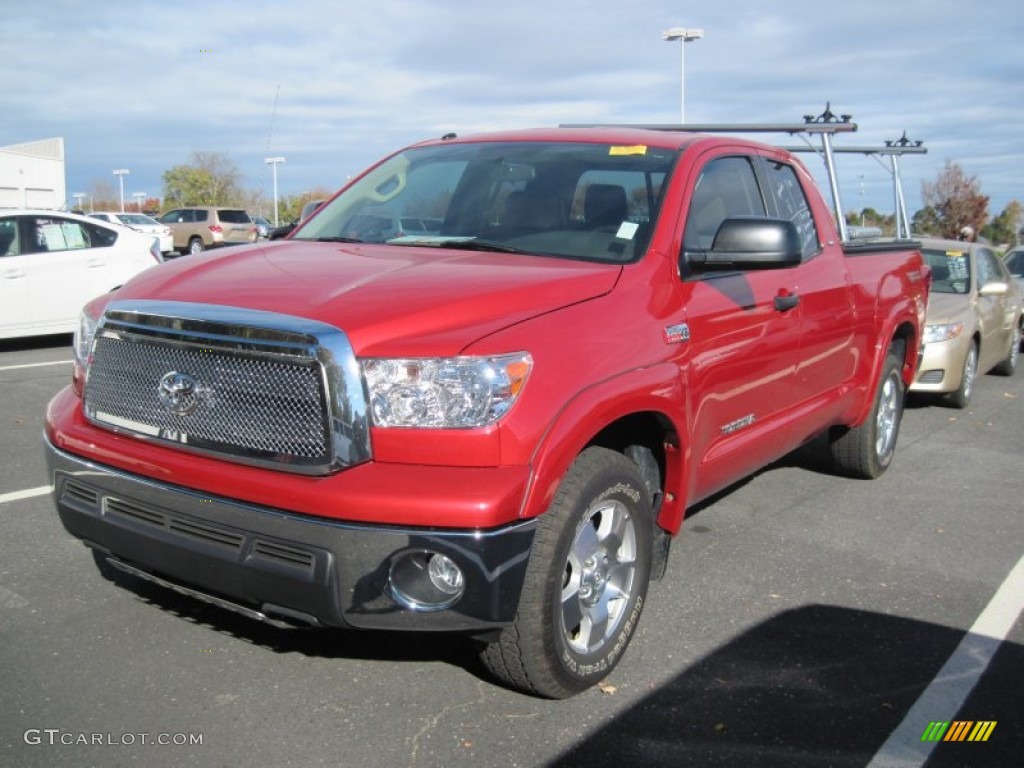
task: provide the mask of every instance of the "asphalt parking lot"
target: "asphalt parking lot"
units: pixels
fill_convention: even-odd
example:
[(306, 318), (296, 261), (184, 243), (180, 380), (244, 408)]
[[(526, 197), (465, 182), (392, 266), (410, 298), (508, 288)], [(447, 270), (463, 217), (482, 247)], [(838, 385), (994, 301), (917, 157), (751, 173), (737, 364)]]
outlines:
[[(0, 765), (21, 766), (460, 766), (1017, 766), (1024, 747), (1024, 643), (1018, 563), (1024, 554), (1024, 371), (1014, 378), (984, 376), (967, 412), (913, 401), (905, 414), (896, 463), (879, 482), (849, 481), (822, 472), (812, 445), (694, 510), (673, 547), (667, 577), (654, 585), (633, 645), (606, 684), (565, 702), (542, 701), (508, 691), (490, 682), (469, 644), (455, 637), (276, 629), (140, 584), (104, 580), (86, 549), (63, 531), (47, 495), (40, 436), (45, 403), (70, 379), (69, 338), (0, 344)], [(926, 757), (920, 740), (933, 722), (995, 722), (986, 741), (935, 741)]]

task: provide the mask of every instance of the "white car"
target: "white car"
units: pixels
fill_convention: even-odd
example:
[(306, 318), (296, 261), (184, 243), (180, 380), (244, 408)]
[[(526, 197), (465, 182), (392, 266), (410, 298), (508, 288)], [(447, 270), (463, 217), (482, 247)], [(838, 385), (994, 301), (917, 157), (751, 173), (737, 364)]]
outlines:
[(173, 251), (173, 234), (170, 227), (145, 214), (137, 213), (123, 213), (105, 211), (88, 214), (89, 216), (109, 223), (122, 225), (155, 237), (159, 239), (161, 253), (165, 255)]
[(37, 209), (0, 209), (0, 338), (8, 338), (72, 332), (77, 328), (81, 307), (93, 298), (118, 287), (135, 275), (163, 261), (157, 241), (152, 236), (75, 214)]

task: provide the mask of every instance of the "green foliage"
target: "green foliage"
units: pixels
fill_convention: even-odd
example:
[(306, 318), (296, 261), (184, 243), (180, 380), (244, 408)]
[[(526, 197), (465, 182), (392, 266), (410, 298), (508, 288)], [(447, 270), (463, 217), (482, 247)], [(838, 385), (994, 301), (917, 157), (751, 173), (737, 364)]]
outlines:
[(1012, 247), (1020, 242), (1022, 224), (1024, 224), (1022, 206), (1019, 201), (1012, 200), (1003, 211), (981, 230), (981, 235), (995, 245)]
[(224, 153), (200, 152), (192, 152), (189, 163), (172, 167), (163, 173), (163, 193), (165, 207), (192, 205), (238, 205), (241, 201), (242, 193), (239, 187), (240, 172), (232, 160)]

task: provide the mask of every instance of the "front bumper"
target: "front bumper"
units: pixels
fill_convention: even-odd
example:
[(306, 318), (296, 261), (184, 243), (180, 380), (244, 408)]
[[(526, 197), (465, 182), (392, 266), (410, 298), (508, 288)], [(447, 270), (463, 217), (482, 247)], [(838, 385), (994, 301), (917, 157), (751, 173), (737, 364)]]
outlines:
[(956, 391), (961, 385), (966, 357), (973, 339), (969, 336), (965, 337), (961, 336), (954, 340), (925, 343), (917, 374), (909, 390), (917, 392), (946, 393)]
[[(257, 618), (328, 626), (374, 629), (485, 632), (513, 621), (536, 528), (533, 519), (486, 531), (419, 529), (341, 523), (213, 496), (123, 472), (62, 451), (46, 440), (46, 459), (61, 522), (70, 533), (126, 569), (161, 584)], [(453, 560), (463, 572), (465, 589), (460, 599), (445, 610), (425, 611), (404, 607), (391, 596), (390, 577), (393, 563), (420, 552), (437, 552)]]

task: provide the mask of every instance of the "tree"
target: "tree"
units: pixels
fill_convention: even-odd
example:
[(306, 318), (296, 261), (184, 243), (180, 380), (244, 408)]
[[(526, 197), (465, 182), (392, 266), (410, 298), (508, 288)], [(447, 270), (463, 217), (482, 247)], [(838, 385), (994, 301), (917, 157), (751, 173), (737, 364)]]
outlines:
[(167, 204), (178, 206), (203, 205), (226, 205), (237, 204), (243, 196), (239, 186), (241, 174), (234, 162), (224, 153), (195, 151), (191, 154), (189, 163), (172, 167), (163, 173), (163, 195)]
[(1013, 246), (1019, 244), (1022, 224), (1022, 204), (1018, 201), (1012, 200), (1001, 213), (997, 216), (981, 231), (982, 235), (992, 243), (1001, 246)]
[(916, 212), (912, 218), (912, 231), (917, 235), (926, 235), (937, 236), (940, 230), (940, 224), (936, 210), (932, 206), (928, 206)]
[(947, 159), (944, 166), (934, 182), (922, 181), (922, 198), (926, 206), (930, 206), (935, 212), (940, 236), (948, 238), (956, 238), (965, 226), (971, 226), (976, 233), (981, 231), (988, 217), (987, 209), (989, 198), (981, 194), (980, 187), (976, 177), (966, 175), (960, 166)]

